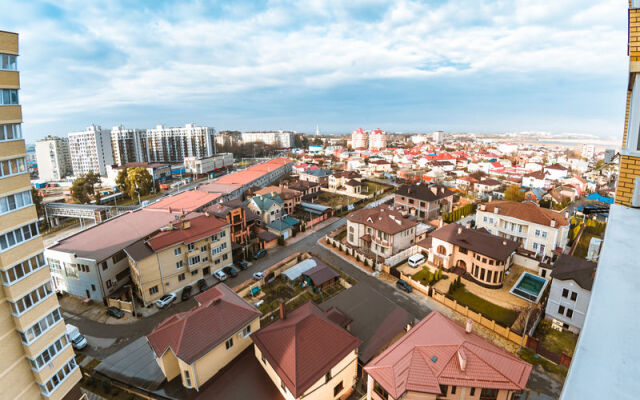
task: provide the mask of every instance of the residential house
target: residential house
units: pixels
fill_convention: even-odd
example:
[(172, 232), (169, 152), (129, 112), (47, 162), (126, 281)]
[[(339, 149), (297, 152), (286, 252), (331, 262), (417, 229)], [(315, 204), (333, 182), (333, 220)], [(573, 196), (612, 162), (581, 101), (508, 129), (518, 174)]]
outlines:
[(362, 342), (344, 329), (349, 321), (339, 310), (334, 308), (328, 312), (323, 311), (311, 301), (292, 311), (286, 314), (283, 302), (280, 307), (280, 319), (261, 329), (252, 335), (255, 346), (255, 356), (273, 382), (286, 400), (302, 399), (309, 400), (332, 399), (346, 399), (353, 391), (357, 378), (358, 347)]
[(582, 329), (589, 304), (596, 271), (596, 263), (572, 256), (563, 254), (558, 256), (552, 267), (551, 278), (552, 276), (551, 286), (545, 312), (545, 318), (550, 319), (556, 327), (568, 330), (577, 334)]
[(474, 185), (475, 192), (482, 196), (489, 194), (497, 190), (502, 186), (501, 182), (495, 179), (490, 178), (486, 178), (481, 180)]
[(259, 225), (266, 226), (273, 222), (273, 221), (281, 219), (285, 213), (283, 209), (283, 202), (279, 195), (274, 193), (263, 195), (256, 195), (247, 200), (246, 204), (250, 210), (260, 217)]
[(361, 195), (362, 177), (358, 172), (352, 171), (341, 171), (335, 173), (328, 178), (328, 190), (331, 192), (342, 193), (346, 195)]
[(426, 221), (436, 219), (444, 213), (451, 212), (453, 207), (453, 192), (446, 187), (441, 185), (435, 185), (415, 184), (413, 185), (402, 185), (397, 191), (394, 198), (394, 205), (397, 209), (408, 212), (408, 214), (418, 217), (418, 219)]
[(466, 191), (472, 190), (475, 184), (479, 182), (480, 181), (470, 176), (463, 176), (456, 179), (455, 184), (456, 187), (461, 190)]
[(306, 181), (318, 184), (322, 186), (328, 184), (328, 180), (332, 173), (332, 171), (327, 169), (310, 169), (299, 173), (298, 179), (301, 181)]
[(230, 224), (210, 214), (191, 213), (176, 221), (173, 221), (159, 231), (126, 247), (124, 251), (128, 256), (132, 280), (135, 285), (138, 298), (147, 306), (164, 295), (171, 293), (178, 294), (186, 285), (194, 285), (198, 280), (208, 276), (214, 271), (233, 264)]
[(558, 163), (557, 163), (544, 167), (544, 172), (548, 174), (550, 180), (555, 181), (559, 181), (568, 176), (569, 169)]
[(251, 334), (259, 330), (261, 313), (252, 305), (240, 297), (222, 282), (195, 297), (197, 306), (188, 311), (174, 314), (163, 321), (146, 337), (156, 356), (156, 360), (168, 382), (179, 376), (183, 386), (189, 389), (199, 390), (206, 382), (252, 344)]
[(285, 213), (290, 215), (294, 213), (295, 207), (301, 203), (302, 199), (303, 193), (293, 189), (287, 187), (283, 185), (278, 186), (268, 186), (256, 191), (253, 195), (268, 195), (272, 193), (275, 193), (279, 195), (283, 202), (283, 208)]
[(563, 180), (561, 184), (568, 186), (572, 186), (579, 190), (581, 194), (587, 191), (588, 184), (586, 180), (580, 176), (578, 175), (574, 175), (570, 177)]
[(417, 244), (427, 251), (429, 262), (446, 270), (454, 270), (461, 275), (465, 274), (482, 286), (493, 288), (501, 288), (505, 278), (512, 264), (514, 254), (519, 246), (517, 242), (488, 233), (485, 229), (472, 229), (453, 223), (444, 226), (432, 232), (426, 240)]
[(399, 212), (390, 207), (381, 206), (369, 209), (362, 209), (352, 212), (347, 215), (347, 242), (351, 245), (384, 258), (391, 256), (413, 245), (415, 241), (416, 229), (418, 222), (406, 218)]
[(301, 192), (303, 194), (303, 198), (309, 198), (316, 197), (320, 190), (320, 184), (308, 181), (296, 180), (288, 182), (288, 188), (294, 190)]
[[(253, 251), (257, 250), (255, 227), (260, 218), (244, 204), (240, 200), (236, 200), (228, 201), (224, 203), (215, 204), (206, 208), (205, 211), (217, 217), (225, 220), (230, 227), (230, 233), (232, 242), (237, 245), (238, 250), (244, 254), (248, 251)], [(240, 256), (236, 251), (236, 246), (232, 246), (234, 251), (234, 259)]]
[(466, 330), (437, 311), (433, 311), (400, 339), (365, 366), (365, 371), (368, 375), (367, 388), (367, 400), (420, 399), (428, 400), (445, 399), (449, 400), (468, 399), (495, 400), (511, 400), (514, 394), (525, 388), (532, 369), (531, 365), (472, 332), (471, 319), (467, 324)]
[(525, 199), (532, 202), (539, 203), (543, 198), (546, 193), (544, 190), (537, 188), (531, 188), (533, 189), (526, 190), (525, 193)]
[(561, 254), (568, 242), (569, 222), (566, 215), (555, 211), (540, 207), (534, 203), (526, 202), (521, 203), (510, 201), (494, 201), (480, 205), (477, 210), (475, 223), (477, 228), (485, 228), (490, 233), (518, 242), (522, 248), (544, 256), (551, 257), (554, 251)]
[(544, 198), (558, 204), (568, 201), (574, 201), (580, 196), (580, 192), (578, 188), (571, 186), (561, 185), (556, 187), (555, 187), (546, 194)]
[(529, 188), (534, 188), (541, 189), (548, 188), (550, 184), (550, 174), (541, 170), (538, 170), (524, 175), (522, 179), (522, 186)]

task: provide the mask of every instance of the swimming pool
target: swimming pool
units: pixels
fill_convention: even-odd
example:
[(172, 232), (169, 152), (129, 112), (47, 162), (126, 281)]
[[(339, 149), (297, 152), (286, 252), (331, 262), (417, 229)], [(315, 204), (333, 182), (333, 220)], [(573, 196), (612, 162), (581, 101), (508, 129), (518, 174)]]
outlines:
[(526, 272), (524, 272), (509, 292), (512, 294), (534, 303), (538, 303), (543, 292), (548, 282), (546, 279)]

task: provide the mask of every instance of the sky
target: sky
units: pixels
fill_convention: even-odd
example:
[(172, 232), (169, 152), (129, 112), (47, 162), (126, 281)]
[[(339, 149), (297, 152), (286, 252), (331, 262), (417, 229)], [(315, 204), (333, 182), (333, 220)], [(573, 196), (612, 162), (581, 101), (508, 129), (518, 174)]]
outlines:
[(23, 133), (29, 143), (49, 134), (62, 136), (94, 124), (107, 128), (118, 125), (133, 128), (150, 128), (160, 124), (177, 127), (191, 122), (224, 130), (293, 130), (305, 132), (346, 133), (359, 127), (397, 132), (429, 132), (435, 130), (482, 133), (531, 131), (592, 134), (613, 140), (622, 136), (628, 71), (626, 0), (535, 0), (381, 1), (375, 0), (245, 1), (201, 1), (125, 0), (101, 2), (66, 0), (46, 1), (0, 0), (0, 29), (20, 33), (21, 105), (23, 109)]

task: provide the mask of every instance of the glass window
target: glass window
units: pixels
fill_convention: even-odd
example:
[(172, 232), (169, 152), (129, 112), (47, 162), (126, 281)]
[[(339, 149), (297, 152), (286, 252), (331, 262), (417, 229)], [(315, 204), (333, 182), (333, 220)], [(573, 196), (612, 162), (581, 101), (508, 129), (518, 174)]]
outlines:
[(0, 69), (3, 70), (16, 71), (17, 69), (17, 56), (15, 55), (4, 54), (0, 54)]

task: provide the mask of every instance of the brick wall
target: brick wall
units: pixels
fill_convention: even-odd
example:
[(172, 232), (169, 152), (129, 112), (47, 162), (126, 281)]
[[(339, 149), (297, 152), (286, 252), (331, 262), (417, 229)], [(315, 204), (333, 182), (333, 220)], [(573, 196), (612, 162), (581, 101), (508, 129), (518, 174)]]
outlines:
[(620, 167), (620, 173), (617, 186), (615, 203), (627, 206), (631, 206), (631, 199), (633, 192), (634, 179), (640, 175), (640, 158), (628, 156), (621, 156)]

